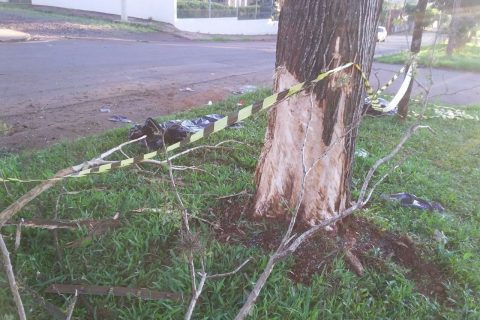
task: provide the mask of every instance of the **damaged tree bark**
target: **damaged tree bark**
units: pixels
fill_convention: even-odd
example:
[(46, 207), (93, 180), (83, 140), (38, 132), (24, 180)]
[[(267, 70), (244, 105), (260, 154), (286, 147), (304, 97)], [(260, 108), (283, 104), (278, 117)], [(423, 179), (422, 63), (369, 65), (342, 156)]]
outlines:
[[(305, 192), (300, 207), (299, 218), (304, 224), (313, 225), (334, 216), (348, 207), (350, 199), (351, 168), (364, 91), (363, 83), (359, 72), (351, 68), (333, 75), (321, 82), (304, 95), (299, 95), (281, 103), (271, 111), (264, 145), (256, 171), (257, 192), (255, 196), (254, 215), (258, 217), (285, 217), (298, 200), (305, 168), (311, 168), (305, 184)], [(350, 62), (358, 63), (367, 75), (370, 71), (374, 51), (378, 20), (383, 0), (332, 1), (322, 0), (286, 0), (283, 5), (280, 19), (277, 45), (275, 91), (279, 92), (297, 83), (315, 78), (319, 73)], [(305, 158), (303, 163), (301, 150), (305, 150)]]

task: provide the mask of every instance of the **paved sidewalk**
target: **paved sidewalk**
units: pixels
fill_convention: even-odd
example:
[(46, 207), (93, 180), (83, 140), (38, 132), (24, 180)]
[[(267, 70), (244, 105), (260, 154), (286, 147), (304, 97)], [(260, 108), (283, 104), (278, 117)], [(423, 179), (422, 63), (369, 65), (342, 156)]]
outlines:
[(25, 41), (29, 39), (30, 39), (30, 35), (27, 33), (17, 31), (9, 29), (0, 29), (0, 42), (6, 42)]

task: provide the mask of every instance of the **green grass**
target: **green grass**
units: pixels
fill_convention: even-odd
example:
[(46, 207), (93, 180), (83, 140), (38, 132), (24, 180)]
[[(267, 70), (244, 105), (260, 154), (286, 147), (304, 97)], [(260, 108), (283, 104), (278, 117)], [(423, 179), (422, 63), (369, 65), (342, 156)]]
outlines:
[[(291, 258), (276, 267), (252, 312), (253, 319), (480, 319), (480, 227), (480, 198), (478, 192), (480, 177), (480, 126), (478, 121), (430, 119), (424, 121), (436, 132), (421, 131), (410, 140), (396, 161), (410, 154), (402, 166), (391, 174), (379, 188), (368, 209), (359, 213), (383, 229), (409, 235), (426, 254), (426, 258), (448, 270), (448, 301), (445, 305), (419, 293), (405, 275), (406, 270), (389, 261), (385, 273), (367, 267), (364, 277), (357, 277), (346, 266), (341, 256), (320, 269), (310, 286), (295, 283), (288, 277), (293, 263)], [(186, 302), (152, 301), (111, 297), (86, 297), (98, 312), (108, 312), (102, 319), (182, 319), (188, 305), (190, 279), (179, 240), (180, 212), (165, 169), (144, 166), (145, 171), (130, 167), (105, 174), (65, 181), (42, 195), (22, 210), (16, 219), (35, 217), (53, 218), (55, 211), (63, 219), (107, 218), (119, 212), (124, 226), (73, 249), (67, 243), (84, 238), (87, 230), (58, 232), (62, 257), (57, 258), (52, 231), (24, 230), (20, 249), (11, 254), (18, 280), (41, 292), (51, 283), (77, 283), (139, 287), (183, 293)], [(207, 220), (216, 221), (219, 213), (211, 209), (219, 205), (219, 197), (246, 190), (253, 193), (252, 177), (263, 140), (267, 115), (261, 114), (245, 122), (245, 128), (238, 130), (226, 130), (196, 144), (213, 144), (230, 139), (241, 141), (246, 145), (231, 144), (230, 149), (210, 151), (201, 150), (174, 162), (179, 165), (193, 165), (205, 171), (176, 171), (175, 176), (181, 183), (179, 191), (190, 213)], [(266, 252), (258, 248), (222, 243), (216, 240), (209, 227), (194, 220), (191, 225), (199, 234), (205, 249), (207, 272), (214, 273), (230, 271), (247, 258), (254, 258), (239, 274), (220, 280), (208, 281), (195, 312), (195, 319), (232, 319), (267, 261)], [(126, 140), (127, 129), (118, 129), (99, 136), (59, 144), (42, 151), (0, 155), (0, 176), (22, 178), (47, 178), (59, 169), (82, 162)], [(356, 159), (353, 179), (354, 194), (368, 169), (376, 159), (386, 154), (398, 141), (409, 124), (398, 124), (394, 118), (365, 118), (360, 131), (356, 147), (368, 150), (368, 157)], [(428, 199), (441, 202), (447, 209), (443, 214), (418, 211), (383, 202), (378, 195), (404, 191)], [(230, 99), (210, 107), (200, 108), (168, 118), (188, 118), (213, 112), (226, 113), (235, 109), (240, 98), (250, 102), (261, 99), (270, 93), (266, 89)], [(33, 185), (11, 183), (0, 188), (0, 209), (5, 208)], [(2, 272), (0, 272), (0, 314), (15, 315), (15, 309)], [(28, 293), (22, 292), (31, 319), (51, 319), (41, 308), (32, 303)], [(49, 301), (63, 308), (67, 307), (68, 301), (57, 295), (45, 294)], [(9, 247), (13, 247), (15, 228), (7, 227), (2, 230)], [(83, 304), (78, 304), (74, 315), (81, 320), (87, 317), (87, 310)], [(161, 213), (135, 213), (131, 211), (142, 207), (159, 208)], [(435, 229), (441, 231), (449, 238), (445, 244), (434, 240)], [(263, 230), (263, 225), (245, 220), (243, 224), (254, 230)], [(464, 109), (471, 115), (480, 115), (480, 106), (470, 106)], [(131, 146), (125, 149), (131, 155), (143, 152), (139, 146)], [(386, 172), (388, 165), (379, 174)]]
[(75, 15), (64, 12), (41, 7), (34, 7), (23, 5), (0, 3), (0, 11), (10, 14), (17, 15), (24, 17), (30, 18), (50, 20), (55, 20), (59, 21), (99, 27), (106, 30), (116, 30), (134, 32), (153, 32), (158, 31), (158, 27), (135, 23), (127, 23), (93, 17)]
[[(468, 44), (462, 49), (456, 52), (450, 57), (447, 56), (445, 51), (446, 45), (436, 45), (432, 67), (479, 72), (480, 72), (480, 46), (472, 44)], [(376, 61), (384, 63), (399, 64), (405, 63), (409, 58), (409, 53), (406, 52), (395, 54), (387, 55), (376, 58)], [(432, 48), (430, 46), (422, 49), (419, 54), (419, 64), (424, 65), (429, 65)]]

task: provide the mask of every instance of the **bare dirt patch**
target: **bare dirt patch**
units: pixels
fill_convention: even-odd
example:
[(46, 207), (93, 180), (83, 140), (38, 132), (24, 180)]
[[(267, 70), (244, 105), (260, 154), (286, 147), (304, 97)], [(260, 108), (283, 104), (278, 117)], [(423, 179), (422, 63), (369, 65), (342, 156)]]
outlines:
[[(415, 283), (417, 290), (423, 294), (436, 299), (441, 303), (445, 303), (447, 296), (446, 289), (443, 284), (448, 279), (448, 272), (438, 265), (426, 259), (423, 250), (406, 236), (382, 230), (363, 218), (352, 216), (344, 221), (340, 229), (341, 237), (333, 237), (327, 232), (322, 232), (303, 244), (294, 254), (294, 264), (289, 274), (292, 280), (309, 285), (314, 275), (330, 267), (335, 258), (342, 255), (346, 247), (360, 260), (364, 267), (372, 268), (380, 272), (388, 272), (388, 261), (393, 262), (406, 270), (406, 277)], [(223, 242), (241, 244), (248, 247), (256, 246), (270, 252), (276, 249), (282, 238), (286, 225), (280, 221), (268, 221), (264, 223), (250, 224), (248, 229), (241, 226), (240, 221), (252, 208), (250, 203), (246, 204), (239, 201), (230, 200), (222, 203), (215, 211), (219, 215), (222, 231), (217, 233), (217, 239)], [(376, 255), (371, 254), (373, 250), (377, 251)]]
[[(178, 84), (174, 84), (154, 90), (128, 90), (116, 89), (108, 98), (96, 99), (93, 94), (82, 98), (82, 102), (64, 105), (60, 103), (50, 106), (41, 103), (33, 102), (21, 109), (8, 111), (12, 113), (0, 116), (0, 120), (10, 129), (0, 133), (0, 148), (11, 152), (15, 152), (25, 149), (36, 149), (48, 146), (66, 139), (82, 137), (100, 133), (106, 130), (131, 125), (109, 121), (113, 115), (122, 115), (136, 123), (142, 123), (147, 117), (155, 117), (172, 114), (207, 104), (209, 101), (218, 102), (232, 95), (231, 91), (250, 81), (249, 77), (243, 76), (237, 76), (194, 85), (195, 92), (180, 92)], [(110, 113), (101, 113), (102, 108), (110, 109)]]

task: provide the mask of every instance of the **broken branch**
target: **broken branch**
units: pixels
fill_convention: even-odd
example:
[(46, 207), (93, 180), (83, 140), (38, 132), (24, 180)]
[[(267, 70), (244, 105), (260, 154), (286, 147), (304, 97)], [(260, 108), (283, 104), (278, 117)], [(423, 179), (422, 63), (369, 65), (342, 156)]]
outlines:
[(208, 275), (207, 278), (210, 279), (216, 279), (230, 276), (235, 274), (239, 272), (247, 263), (251, 261), (251, 258), (249, 258), (245, 261), (239, 266), (234, 270), (230, 272), (220, 274)]
[(20, 320), (25, 320), (26, 316), (23, 304), (21, 297), (19, 293), (18, 286), (16, 282), (12, 266), (10, 259), (10, 255), (5, 243), (2, 235), (0, 233), (0, 251), (1, 249), (4, 264), (5, 272), (7, 276), (12, 294), (13, 294), (14, 300), (17, 307), (18, 316)]

